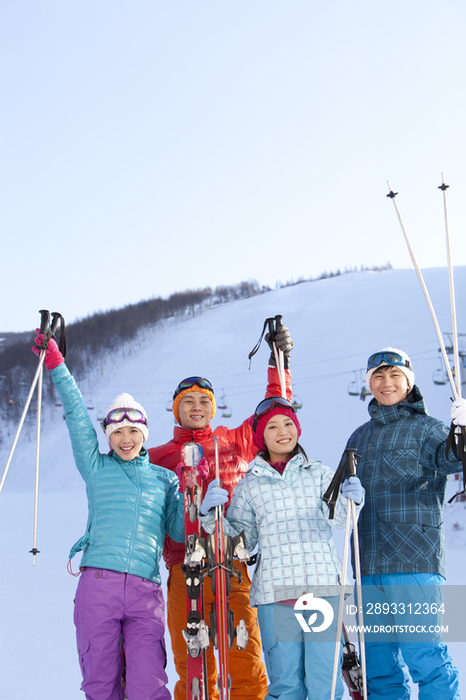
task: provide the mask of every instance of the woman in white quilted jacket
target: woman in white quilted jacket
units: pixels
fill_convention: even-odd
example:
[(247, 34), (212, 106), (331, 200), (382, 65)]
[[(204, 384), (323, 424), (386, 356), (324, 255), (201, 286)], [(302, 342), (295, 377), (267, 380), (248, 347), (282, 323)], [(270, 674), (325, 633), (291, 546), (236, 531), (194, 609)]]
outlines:
[[(332, 536), (331, 527), (345, 528), (348, 497), (362, 508), (364, 491), (357, 476), (344, 482), (336, 505), (334, 519), (329, 519), (329, 510), (322, 498), (333, 477), (333, 472), (319, 462), (309, 459), (298, 441), (301, 434), (301, 428), (293, 406), (282, 397), (270, 397), (258, 404), (253, 420), (254, 443), (259, 452), (250, 470), (236, 487), (224, 524), (226, 534), (234, 536), (243, 531), (249, 552), (259, 545), (259, 557), (251, 588), (250, 603), (258, 608), (258, 616), (269, 682), (267, 698), (275, 700), (325, 700), (330, 698), (335, 644), (335, 627), (325, 625), (332, 617), (330, 606), (336, 607), (340, 588), (341, 565)], [(213, 507), (227, 501), (228, 493), (215, 481), (210, 484), (201, 508), (203, 527), (210, 533), (214, 528)], [(297, 618), (294, 605), (298, 602), (297, 610), (310, 603), (312, 616), (300, 615), (304, 625)], [(335, 698), (341, 698), (343, 694), (342, 682), (338, 679)]]

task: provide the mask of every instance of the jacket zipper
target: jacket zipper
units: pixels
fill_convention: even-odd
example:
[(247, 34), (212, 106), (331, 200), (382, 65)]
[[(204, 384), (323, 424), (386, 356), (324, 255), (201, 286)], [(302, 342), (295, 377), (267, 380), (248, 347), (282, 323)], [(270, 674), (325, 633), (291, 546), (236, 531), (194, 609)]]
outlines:
[(132, 556), (136, 534), (137, 525), (139, 513), (139, 509), (141, 493), (141, 490), (139, 482), (139, 473), (137, 467), (137, 459), (136, 457), (134, 466), (137, 488), (138, 489), (137, 494), (135, 506), (135, 512), (129, 550), (126, 562), (125, 573), (129, 573), (129, 567)]

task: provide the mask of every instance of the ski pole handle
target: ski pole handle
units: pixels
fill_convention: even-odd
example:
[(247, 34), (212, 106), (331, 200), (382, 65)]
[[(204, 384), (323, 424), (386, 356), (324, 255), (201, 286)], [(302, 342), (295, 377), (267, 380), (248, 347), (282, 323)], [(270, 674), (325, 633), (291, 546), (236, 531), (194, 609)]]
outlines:
[(347, 467), (348, 477), (356, 476), (356, 461), (355, 457), (356, 449), (352, 448), (348, 448), (344, 451), (347, 453)]
[[(281, 325), (282, 315), (276, 315), (274, 319), (268, 319), (269, 323), (269, 331), (273, 340), (273, 348), (280, 384), (282, 398), (286, 399), (286, 386), (284, 370), (284, 352), (276, 347), (275, 338), (278, 326)], [(275, 327), (272, 325), (275, 320)]]
[(59, 322), (60, 324), (59, 349), (64, 359), (66, 356), (66, 344), (65, 325), (65, 321), (63, 316), (58, 312), (52, 312), (51, 337), (53, 337), (57, 329)]
[(50, 314), (48, 310), (40, 310), (39, 312), (41, 315), (40, 329), (39, 329), (41, 334), (42, 334), (44, 339), (45, 339), (49, 327), (50, 319)]
[(55, 334), (57, 328), (60, 320), (62, 318), (60, 313), (58, 312), (52, 312), (52, 321), (50, 329), (51, 337)]
[(39, 312), (41, 316), (39, 331), (42, 336), (42, 342), (40, 346), (40, 353), (39, 357), (45, 356), (45, 352), (47, 348), (49, 337), (50, 314), (48, 310), (41, 309)]
[[(281, 385), (280, 364), (280, 352), (277, 348), (275, 343), (276, 327), (274, 327), (274, 318), (269, 318), (265, 320), (268, 325), (270, 340), (272, 342), (272, 346), (275, 359), (276, 366), (279, 373), (280, 381)], [(283, 390), (282, 392), (282, 398), (283, 396)]]

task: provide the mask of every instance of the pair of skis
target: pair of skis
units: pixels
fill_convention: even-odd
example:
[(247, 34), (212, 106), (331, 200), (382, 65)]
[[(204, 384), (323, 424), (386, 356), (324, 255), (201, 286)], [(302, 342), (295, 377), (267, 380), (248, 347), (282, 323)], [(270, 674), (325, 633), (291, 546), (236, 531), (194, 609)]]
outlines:
[[(202, 480), (196, 468), (203, 456), (202, 447), (193, 441), (182, 446), (182, 488), (184, 503), (186, 544), (183, 571), (186, 579), (187, 595), (187, 627), (182, 633), (187, 645), (187, 700), (208, 700), (206, 652), (212, 641), (218, 653), (218, 688), (221, 700), (229, 700), (231, 683), (228, 666), (228, 652), (236, 638), (237, 649), (244, 649), (249, 638), (244, 621), (240, 620), (236, 630), (234, 624), (234, 616), (228, 604), (232, 576), (236, 576), (241, 583), (241, 573), (233, 567), (233, 557), (246, 562), (250, 556), (245, 548), (243, 533), (232, 539), (223, 533), (223, 506), (215, 508), (215, 532), (206, 538), (201, 538), (201, 529), (198, 518), (202, 497)], [(204, 590), (203, 583), (206, 576), (210, 577), (215, 603), (210, 615), (209, 629), (204, 618)], [(218, 441), (215, 437), (216, 478), (219, 478)]]

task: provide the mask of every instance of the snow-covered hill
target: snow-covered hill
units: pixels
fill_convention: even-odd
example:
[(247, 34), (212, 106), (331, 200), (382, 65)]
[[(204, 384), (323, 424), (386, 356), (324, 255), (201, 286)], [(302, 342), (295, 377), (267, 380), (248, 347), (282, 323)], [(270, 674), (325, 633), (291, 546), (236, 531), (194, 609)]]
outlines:
[[(198, 373), (212, 380), (218, 400), (223, 398), (228, 410), (218, 410), (214, 423), (236, 427), (251, 413), (264, 394), (268, 348), (264, 343), (249, 369), (248, 354), (258, 339), (265, 317), (282, 313), (294, 340), (291, 364), (295, 392), (303, 404), (299, 414), (303, 430), (301, 441), (309, 456), (336, 468), (350, 432), (367, 419), (367, 402), (347, 392), (359, 384), (368, 354), (389, 345), (405, 349), (412, 358), (417, 383), (425, 397), (431, 413), (449, 423), (450, 387), (433, 384), (432, 377), (441, 367), (438, 342), (415, 272), (408, 270), (354, 273), (285, 288), (222, 306), (183, 321), (169, 321), (142, 334), (136, 343), (92, 367), (81, 387), (106, 450), (105, 438), (97, 422), (116, 394), (126, 390), (145, 406), (150, 418), (149, 446), (165, 442), (172, 436), (173, 418), (166, 406), (179, 379)], [(75, 468), (60, 406), (45, 410), (41, 444), (41, 476), (37, 564), (32, 566), (35, 443), (33, 431), (23, 431), (0, 500), (0, 638), (1, 696), (6, 700), (46, 699), (77, 700), (82, 697), (72, 618), (76, 580), (66, 572), (68, 551), (84, 530), (87, 512), (84, 486)], [(460, 502), (446, 507), (448, 582), (461, 585), (466, 573), (465, 553), (466, 545), (465, 504)], [(442, 330), (448, 332), (451, 328), (447, 270), (443, 268), (423, 272)], [(466, 308), (462, 302), (466, 297), (466, 267), (455, 269), (459, 333), (466, 333)], [(0, 454), (0, 476), (4, 468), (16, 426), (3, 425), (4, 447)], [(450, 645), (456, 663), (466, 671), (465, 643)], [(31, 308), (31, 330), (36, 323), (35, 303)], [(459, 482), (450, 482), (449, 489), (454, 492)]]

